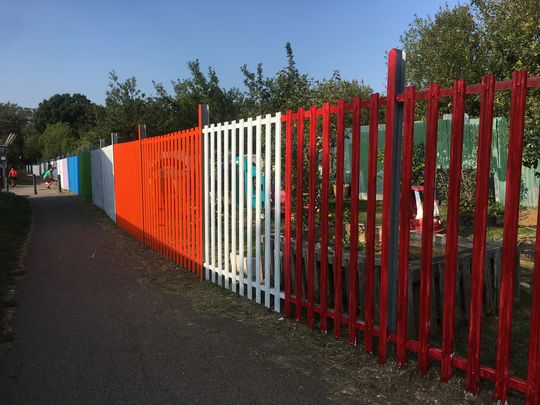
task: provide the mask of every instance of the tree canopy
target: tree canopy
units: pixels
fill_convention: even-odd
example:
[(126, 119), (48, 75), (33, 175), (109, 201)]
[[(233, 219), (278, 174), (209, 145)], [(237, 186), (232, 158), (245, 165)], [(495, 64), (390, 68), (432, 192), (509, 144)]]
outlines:
[(40, 159), (39, 147), (36, 149), (25, 148), (25, 141), (33, 136), (34, 132), (31, 124), (32, 118), (32, 109), (24, 108), (12, 103), (0, 103), (0, 144), (5, 142), (10, 133), (14, 133), (18, 136), (8, 149), (8, 153), (7, 157), (10, 162), (14, 163), (23, 160), (23, 156), (31, 155), (32, 159)]
[(96, 124), (96, 106), (86, 96), (76, 93), (74, 94), (57, 94), (41, 102), (35, 112), (33, 119), (34, 127), (38, 132), (42, 132), (46, 129), (47, 125), (61, 122), (68, 123), (78, 136), (81, 132), (90, 128)]
[[(452, 8), (444, 6), (432, 17), (421, 18), (416, 16), (405, 33), (400, 38), (407, 56), (407, 83), (424, 89), (430, 83), (437, 82), (444, 86), (451, 86), (454, 79), (463, 78), (470, 83), (478, 83), (484, 74), (494, 74), (497, 80), (510, 79), (513, 70), (526, 69), (532, 77), (540, 75), (540, 8), (537, 0), (472, 0), (468, 3), (459, 4)], [(537, 168), (540, 162), (540, 93), (536, 90), (528, 93), (525, 139), (524, 162), (527, 166)], [(495, 108), (497, 115), (507, 115), (509, 110), (509, 95), (497, 95)], [(478, 115), (478, 100), (470, 97), (467, 107), (469, 114)]]

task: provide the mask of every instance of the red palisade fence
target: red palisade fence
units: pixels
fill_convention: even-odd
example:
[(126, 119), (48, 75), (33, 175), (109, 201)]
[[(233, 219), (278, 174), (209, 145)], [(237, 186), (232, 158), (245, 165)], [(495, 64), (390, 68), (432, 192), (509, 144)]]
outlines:
[[(335, 337), (341, 337), (346, 326), (349, 344), (357, 345), (357, 331), (363, 332), (364, 350), (373, 353), (375, 344), (380, 363), (387, 361), (387, 343), (395, 344), (397, 362), (404, 367), (409, 352), (418, 352), (418, 369), (426, 375), (432, 360), (440, 361), (441, 381), (449, 381), (455, 368), (465, 371), (467, 391), (477, 394), (480, 378), (495, 382), (495, 399), (505, 401), (509, 390), (523, 392), (529, 404), (540, 402), (540, 252), (540, 241), (537, 236), (532, 299), (527, 380), (511, 375), (510, 354), (515, 275), (519, 268), (517, 260), (517, 237), (527, 89), (540, 87), (540, 77), (528, 77), (525, 71), (514, 72), (512, 80), (496, 82), (493, 76), (483, 76), (481, 84), (467, 85), (464, 80), (456, 80), (450, 89), (432, 83), (425, 92), (408, 86), (402, 94), (397, 94), (392, 84), (396, 76), (396, 55), (390, 52), (388, 97), (372, 94), (368, 99), (355, 98), (349, 103), (343, 100), (334, 105), (315, 106), (281, 115), (286, 130), (285, 177), (284, 270), (285, 314), (300, 320), (305, 309), (309, 327), (317, 326), (325, 333), (331, 328)], [(481, 364), (482, 331), (489, 181), (495, 97), (500, 92), (510, 92), (511, 96), (508, 160), (501, 270), (497, 347), (496, 368)], [(467, 97), (479, 95), (480, 110), (470, 288), (467, 357), (455, 354), (459, 222), (459, 205), (463, 162), (464, 120)], [(438, 123), (441, 115), (439, 106), (442, 98), (451, 99), (452, 115), (445, 254), (446, 261), (440, 305), (440, 348), (435, 344), (431, 332), (434, 319), (433, 263), (434, 223)], [(415, 111), (419, 101), (427, 104), (427, 115), (422, 209), (423, 215), (418, 297), (419, 303), (418, 334), (413, 336), (408, 328), (411, 322), (410, 225), (412, 221), (411, 199)], [(403, 147), (401, 157), (401, 190), (399, 198), (399, 252), (389, 252), (390, 196), (392, 192), (392, 147), (394, 134), (395, 100), (403, 106)], [(376, 238), (377, 203), (376, 199), (379, 111), (383, 106), (386, 113), (384, 119), (386, 126), (384, 150), (381, 243)], [(343, 244), (346, 201), (343, 194), (344, 180), (344, 138), (350, 138), (352, 196), (350, 202), (350, 248)], [(393, 254), (398, 255), (398, 280), (395, 333), (389, 333), (388, 316), (390, 308), (388, 271)], [(359, 167), (367, 165), (367, 198), (364, 229), (365, 251), (359, 254)], [(361, 136), (367, 136), (367, 163), (360, 160)], [(336, 185), (335, 200), (330, 194), (330, 184)], [(307, 157), (304, 156), (304, 139), (308, 139)], [(360, 131), (363, 122), (370, 127), (364, 132)], [(302, 226), (305, 213), (307, 228)]]

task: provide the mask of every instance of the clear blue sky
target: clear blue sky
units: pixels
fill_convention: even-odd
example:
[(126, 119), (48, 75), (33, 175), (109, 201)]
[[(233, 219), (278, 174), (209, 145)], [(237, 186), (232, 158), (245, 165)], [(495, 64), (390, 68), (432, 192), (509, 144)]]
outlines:
[[(286, 64), (284, 44), (291, 41), (299, 70), (317, 79), (328, 78), (334, 70), (339, 70), (345, 79), (362, 79), (378, 91), (384, 91), (385, 71), (385, 51), (400, 45), (400, 37), (415, 14), (421, 16), (432, 15), (444, 4), (444, 0), (415, 0), (281, 1), (228, 1), (154, 0), (148, 1), (56, 0), (0, 0), (0, 102), (13, 102), (26, 107), (35, 107), (43, 100), (57, 93), (83, 93), (94, 102), (103, 103), (108, 80), (108, 72), (115, 69), (121, 80), (134, 75), (141, 89), (148, 94), (153, 94), (152, 80), (169, 85), (171, 80), (186, 78), (188, 74), (185, 62), (198, 58), (204, 71), (211, 65), (216, 71), (223, 87), (243, 87), (240, 65), (247, 64), (253, 70), (260, 61), (267, 75), (272, 75)], [(447, 0), (451, 7), (458, 0)]]

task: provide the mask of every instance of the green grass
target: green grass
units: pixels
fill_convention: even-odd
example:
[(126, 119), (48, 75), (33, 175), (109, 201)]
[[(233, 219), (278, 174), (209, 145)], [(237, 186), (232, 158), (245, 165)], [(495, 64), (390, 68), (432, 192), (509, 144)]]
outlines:
[(2, 327), (1, 320), (3, 319), (6, 308), (15, 304), (10, 299), (6, 300), (6, 296), (10, 286), (13, 284), (14, 278), (18, 270), (18, 262), (24, 242), (30, 229), (32, 212), (30, 203), (28, 199), (9, 193), (2, 192), (0, 195), (0, 300), (0, 343), (8, 341), (12, 338), (11, 334)]

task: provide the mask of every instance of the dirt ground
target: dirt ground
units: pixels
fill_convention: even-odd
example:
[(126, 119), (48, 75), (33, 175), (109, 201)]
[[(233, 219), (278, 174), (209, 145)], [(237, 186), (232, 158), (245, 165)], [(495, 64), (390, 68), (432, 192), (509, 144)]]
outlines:
[[(459, 373), (447, 384), (440, 383), (435, 362), (427, 377), (419, 376), (413, 358), (404, 369), (391, 364), (379, 365), (376, 357), (325, 334), (277, 314), (210, 283), (198, 281), (195, 276), (148, 249), (121, 230), (97, 208), (75, 197), (51, 197), (32, 199), (36, 221), (24, 262), (26, 274), (20, 281), (15, 331), (17, 337), (11, 345), (0, 348), (0, 398), (24, 399), (5, 403), (28, 403), (40, 397), (31, 393), (46, 385), (51, 403), (69, 399), (82, 403), (123, 398), (142, 403), (170, 403), (177, 401), (257, 403), (283, 402), (288, 403), (332, 403), (401, 404), (435, 403), (442, 404), (487, 404), (492, 402), (491, 385), (483, 383), (479, 397), (474, 398), (464, 392), (464, 377)], [(96, 384), (108, 392), (106, 397), (86, 392), (88, 387), (71, 387), (80, 382), (65, 375), (70, 370), (79, 375), (72, 363), (91, 368), (97, 376), (79, 383)], [(133, 367), (144, 367), (141, 380), (160, 386), (154, 396), (143, 396), (132, 379)], [(68, 243), (72, 240), (77, 249), (64, 249), (60, 261), (55, 253), (47, 260), (47, 242), (51, 239)], [(145, 343), (136, 356), (145, 356), (145, 361), (124, 362), (124, 352), (132, 351), (132, 339)], [(240, 391), (219, 391), (223, 386), (251, 387), (251, 396), (241, 396)], [(163, 353), (178, 361), (159, 367), (154, 360)], [(63, 383), (56, 386), (68, 392), (58, 393), (50, 386), (56, 375)], [(102, 350), (106, 351), (112, 360), (103, 364)], [(184, 383), (190, 373), (189, 380), (201, 382), (192, 386)], [(108, 375), (115, 375), (115, 384), (109, 385)], [(71, 364), (64, 369), (58, 357)], [(179, 373), (184, 362), (192, 366)], [(268, 388), (267, 379), (275, 379), (275, 384)], [(94, 259), (101, 260), (98, 264), (86, 265)], [(520, 402), (519, 398), (510, 398), (510, 403)], [(48, 260), (51, 266), (44, 267), (43, 262)], [(116, 390), (126, 389), (121, 396)]]

